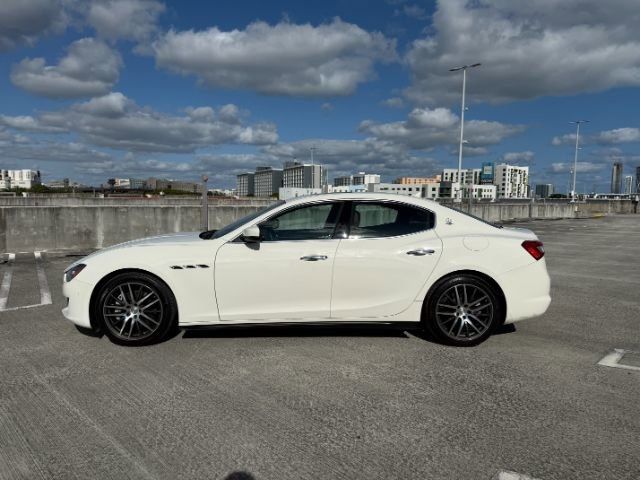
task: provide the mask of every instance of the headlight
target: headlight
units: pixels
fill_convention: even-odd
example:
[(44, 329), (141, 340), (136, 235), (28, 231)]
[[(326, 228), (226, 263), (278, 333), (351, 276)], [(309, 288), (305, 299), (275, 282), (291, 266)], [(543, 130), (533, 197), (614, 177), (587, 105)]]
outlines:
[(69, 282), (75, 278), (86, 266), (85, 264), (79, 264), (72, 267), (65, 271), (64, 276), (64, 278), (65, 282)]

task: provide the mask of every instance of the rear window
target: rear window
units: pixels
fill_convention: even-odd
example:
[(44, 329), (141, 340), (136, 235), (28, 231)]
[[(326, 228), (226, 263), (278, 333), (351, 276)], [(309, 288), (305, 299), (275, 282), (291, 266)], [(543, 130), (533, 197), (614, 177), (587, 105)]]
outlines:
[(371, 238), (401, 236), (415, 233), (433, 228), (435, 221), (434, 214), (427, 210), (404, 204), (384, 202), (354, 202), (352, 212), (350, 238)]

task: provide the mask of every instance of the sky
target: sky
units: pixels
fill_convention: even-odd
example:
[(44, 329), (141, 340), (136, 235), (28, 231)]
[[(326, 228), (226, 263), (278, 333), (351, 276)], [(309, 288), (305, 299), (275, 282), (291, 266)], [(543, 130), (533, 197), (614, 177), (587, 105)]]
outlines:
[(219, 0), (214, 2), (142, 0), (1, 0), (0, 5), (0, 169), (39, 168), (44, 182), (64, 178), (97, 186), (112, 177), (196, 179), (207, 173), (210, 187), (235, 187), (235, 175), (264, 164), (279, 167), (288, 160), (308, 161), (313, 146), (315, 162), (325, 165), (331, 178), (363, 171), (381, 174), (384, 182), (400, 176), (429, 176), (457, 166), (462, 75), (449, 68), (479, 62), (483, 65), (468, 71), (463, 167), (478, 167), (486, 160), (530, 166), (531, 183), (554, 183), (559, 191), (567, 191), (574, 159), (576, 120), (590, 120), (581, 126), (577, 191), (609, 191), (612, 162), (624, 162), (624, 175), (634, 174), (640, 163), (640, 15), (638, 0), (532, 0), (523, 3), (506, 0), (328, 0), (323, 2)]

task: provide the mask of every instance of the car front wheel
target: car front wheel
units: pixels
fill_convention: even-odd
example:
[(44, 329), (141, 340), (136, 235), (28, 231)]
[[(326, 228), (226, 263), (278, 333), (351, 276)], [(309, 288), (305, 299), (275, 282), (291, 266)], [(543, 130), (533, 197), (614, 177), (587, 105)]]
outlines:
[(502, 304), (494, 287), (483, 278), (470, 275), (461, 275), (448, 278), (439, 284), (430, 295), (426, 307), (424, 322), (428, 330), (441, 342), (457, 346), (470, 346), (479, 344), (491, 335), (494, 330), (501, 322), (504, 314)]
[(140, 272), (118, 274), (108, 281), (100, 290), (94, 312), (105, 334), (115, 343), (128, 346), (137, 346), (153, 344), (163, 340), (175, 325), (175, 321), (177, 308), (173, 294), (165, 284), (153, 276)]

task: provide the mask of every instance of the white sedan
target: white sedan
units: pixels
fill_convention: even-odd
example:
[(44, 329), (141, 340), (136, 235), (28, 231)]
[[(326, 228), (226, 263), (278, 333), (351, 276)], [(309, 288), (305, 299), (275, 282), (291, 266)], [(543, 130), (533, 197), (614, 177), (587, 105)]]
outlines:
[(68, 299), (62, 314), (82, 329), (106, 334), (114, 342), (125, 345), (151, 344), (162, 340), (173, 328), (239, 324), (300, 323), (409, 323), (428, 330), (437, 340), (459, 346), (474, 345), (484, 340), (500, 325), (544, 314), (550, 303), (550, 282), (545, 263), (543, 245), (530, 230), (498, 227), (428, 200), (395, 195), (358, 193), (317, 195), (274, 204), (216, 231), (164, 235), (128, 242), (98, 251), (71, 265), (64, 273), (63, 295)]

